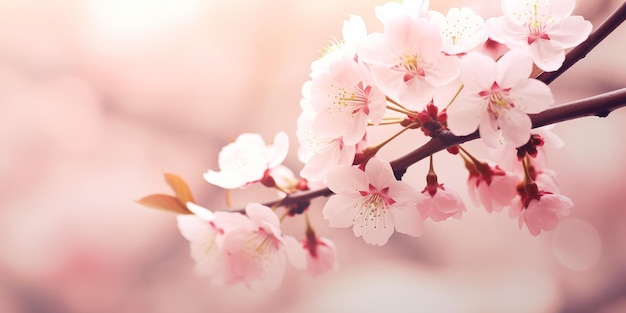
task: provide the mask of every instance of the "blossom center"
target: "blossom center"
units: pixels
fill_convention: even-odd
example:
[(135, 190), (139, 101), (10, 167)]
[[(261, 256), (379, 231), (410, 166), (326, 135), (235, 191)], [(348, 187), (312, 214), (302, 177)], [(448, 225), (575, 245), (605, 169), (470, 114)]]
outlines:
[(424, 68), (423, 67), (424, 63), (423, 59), (416, 53), (408, 52), (398, 58), (397, 64), (393, 68), (393, 69), (405, 72), (403, 79), (405, 83), (412, 79), (416, 76), (425, 76)]
[(351, 114), (355, 114), (362, 112), (367, 115), (369, 112), (369, 107), (368, 105), (370, 102), (369, 98), (372, 87), (370, 85), (366, 86), (362, 83), (364, 82), (360, 82), (350, 90), (344, 87), (339, 87), (333, 103), (338, 112), (348, 111)]
[(496, 119), (499, 115), (499, 111), (505, 109), (514, 108), (514, 103), (509, 97), (510, 88), (502, 88), (494, 81), (490, 90), (484, 90), (479, 92), (479, 96), (487, 99), (488, 103), (488, 111), (493, 114)]
[(385, 217), (390, 206), (397, 202), (388, 195), (388, 187), (379, 190), (371, 184), (369, 186), (369, 190), (365, 191), (358, 191), (364, 198), (363, 202), (357, 204), (359, 208), (357, 215), (354, 220), (361, 219), (361, 227), (367, 227), (371, 225), (376, 229), (381, 223), (383, 228), (387, 228)]

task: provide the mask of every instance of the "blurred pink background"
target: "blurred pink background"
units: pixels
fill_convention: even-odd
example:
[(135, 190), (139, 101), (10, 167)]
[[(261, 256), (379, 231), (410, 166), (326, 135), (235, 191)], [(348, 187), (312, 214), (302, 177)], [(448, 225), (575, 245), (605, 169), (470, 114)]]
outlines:
[[(0, 312), (67, 313), (142, 312), (409, 312), (626, 312), (626, 201), (623, 180), (626, 173), (626, 110), (620, 109), (605, 119), (586, 118), (559, 124), (555, 129), (567, 146), (549, 153), (563, 191), (576, 205), (556, 231), (533, 238), (505, 213), (488, 215), (483, 209), (470, 207), (464, 219), (437, 223), (427, 222), (425, 235), (418, 239), (396, 233), (385, 247), (368, 246), (348, 229), (329, 229), (320, 215), (321, 201), (312, 206), (312, 220), (319, 234), (332, 238), (338, 246), (340, 270), (317, 279), (290, 269), (280, 290), (251, 292), (244, 287), (213, 287), (206, 277), (195, 276), (187, 242), (179, 235), (174, 214), (141, 207), (133, 201), (153, 192), (169, 192), (161, 173), (174, 172), (187, 179), (200, 203), (216, 210), (224, 207), (223, 192), (202, 180), (202, 172), (216, 168), (218, 150), (241, 132), (259, 132), (269, 141), (278, 130), (289, 133), (293, 148), (287, 164), (298, 172), (295, 131), (302, 83), (308, 79), (309, 65), (333, 36), (339, 38), (343, 20), (351, 13), (363, 16), (371, 32), (383, 29), (374, 16), (374, 6), (386, 3), (379, 0), (257, 0), (239, 1), (205, 0), (0, 0), (0, 305)], [(626, 80), (626, 27), (622, 27), (553, 85), (558, 104), (623, 87)], [(461, 190), (467, 178), (460, 159), (443, 154), (435, 159), (440, 181)], [(598, 25), (621, 1), (579, 0), (576, 12)], [(433, 1), (430, 8), (446, 12), (451, 6), (469, 6), (487, 17), (499, 15), (499, 1)], [(408, 172), (407, 181), (422, 188), (427, 167), (420, 163)], [(286, 222), (286, 233), (302, 236), (302, 218)], [(394, 148), (383, 153), (393, 158), (412, 138), (406, 134)], [(479, 156), (486, 157), (479, 141), (467, 145)], [(238, 191), (235, 202), (244, 203), (247, 195)]]

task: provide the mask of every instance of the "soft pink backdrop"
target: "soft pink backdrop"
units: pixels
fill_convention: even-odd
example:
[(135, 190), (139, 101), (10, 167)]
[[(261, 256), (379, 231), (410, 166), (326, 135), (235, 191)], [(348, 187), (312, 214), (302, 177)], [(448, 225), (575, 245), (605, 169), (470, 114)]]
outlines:
[[(329, 229), (319, 214), (321, 203), (314, 204), (312, 218), (319, 233), (334, 239), (339, 249), (340, 271), (316, 279), (290, 269), (281, 290), (252, 292), (243, 287), (215, 288), (205, 277), (195, 276), (187, 244), (176, 229), (175, 215), (138, 206), (134, 201), (152, 192), (169, 192), (161, 174), (165, 171), (176, 173), (187, 179), (200, 203), (214, 209), (224, 208), (223, 192), (202, 180), (202, 172), (215, 168), (218, 149), (241, 132), (259, 132), (269, 140), (279, 129), (290, 133), (292, 153), (286, 163), (297, 171), (295, 121), (299, 112), (300, 86), (308, 77), (310, 62), (319, 56), (318, 50), (340, 34), (342, 22), (350, 13), (364, 16), (371, 31), (381, 30), (372, 8), (386, 1), (188, 0), (0, 0), (0, 312), (66, 312), (70, 313), (139, 312), (464, 312), (626, 312), (626, 203), (624, 182), (626, 151), (626, 109), (618, 110), (605, 119), (587, 118), (560, 124), (555, 130), (566, 142), (565, 148), (549, 152), (563, 192), (576, 202), (572, 211), (555, 232), (532, 237), (504, 213), (489, 215), (482, 209), (471, 208), (463, 220), (429, 224), (422, 239), (395, 234), (386, 247), (367, 246), (347, 229)], [(559, 103), (623, 87), (626, 80), (626, 28), (621, 28), (553, 85)], [(462, 189), (466, 174), (459, 159), (443, 154), (436, 159), (441, 182)], [(621, 1), (580, 0), (576, 12), (598, 25)], [(468, 5), (487, 16), (498, 15), (499, 1), (433, 1), (431, 7), (445, 12), (449, 7)], [(408, 172), (407, 179), (416, 186), (423, 186), (426, 167), (420, 163)], [(383, 154), (398, 156), (412, 140), (409, 134)], [(301, 237), (302, 219), (286, 222), (286, 231)], [(467, 145), (479, 155), (486, 156), (478, 141)], [(249, 197), (238, 191), (235, 202), (242, 204)]]

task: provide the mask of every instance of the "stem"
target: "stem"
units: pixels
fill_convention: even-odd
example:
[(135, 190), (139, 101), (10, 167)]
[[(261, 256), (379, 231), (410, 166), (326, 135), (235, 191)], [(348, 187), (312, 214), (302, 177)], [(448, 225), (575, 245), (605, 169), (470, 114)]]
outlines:
[(406, 111), (411, 111), (408, 109), (404, 106), (399, 103), (391, 98), (387, 96), (386, 95), (386, 99), (387, 101), (392, 103), (402, 109)]
[(571, 50), (566, 56), (564, 63), (557, 71), (551, 72), (545, 72), (539, 75), (537, 79), (547, 84), (549, 84), (566, 71), (577, 62), (582, 59), (604, 39), (618, 27), (626, 18), (626, 2), (625, 2), (617, 9), (594, 31), (590, 35), (587, 40)]
[(417, 114), (408, 110), (407, 110), (403, 108), (397, 108), (387, 105), (387, 109), (401, 113), (407, 115), (415, 117), (417, 117)]
[[(531, 120), (534, 128), (588, 116), (594, 116), (605, 117), (611, 112), (618, 108), (626, 106), (626, 88), (617, 90), (588, 98), (570, 102), (557, 107), (552, 108), (537, 114), (530, 115)], [(392, 167), (397, 177), (404, 173), (409, 166), (437, 152), (459, 144), (479, 138), (478, 131), (466, 136), (457, 136), (448, 131), (442, 131), (437, 137), (433, 138), (425, 144), (409, 153), (391, 162)], [(281, 205), (288, 205), (315, 198), (324, 196), (325, 197), (334, 194), (327, 188), (321, 188), (321, 189), (290, 195), (281, 200)], [(264, 204), (270, 207), (278, 202), (277, 201)]]
[(449, 102), (444, 109), (446, 109), (452, 105), (452, 104), (456, 99), (464, 87), (464, 86), (462, 83), (461, 85), (453, 97)]

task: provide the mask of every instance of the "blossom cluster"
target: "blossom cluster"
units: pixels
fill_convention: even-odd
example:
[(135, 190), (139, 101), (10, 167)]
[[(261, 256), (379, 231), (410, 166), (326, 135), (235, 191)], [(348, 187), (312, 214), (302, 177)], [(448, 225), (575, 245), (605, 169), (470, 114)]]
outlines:
[[(297, 120), (298, 157), (304, 164), (298, 175), (282, 164), (289, 148), (288, 136), (281, 132), (268, 145), (259, 134), (243, 133), (219, 152), (219, 171), (209, 170), (204, 176), (209, 183), (227, 189), (241, 189), (257, 183), (278, 190), (284, 201), (315, 186), (327, 187), (329, 196), (321, 212), (331, 227), (352, 228), (354, 235), (373, 245), (385, 245), (395, 231), (412, 236), (421, 236), (425, 221), (441, 222), (451, 218), (460, 219), (468, 208), (460, 193), (440, 182), (431, 156), (425, 185), (413, 186), (402, 180), (403, 171), (398, 171), (378, 152), (398, 136), (413, 129), (416, 136), (436, 137), (448, 133), (461, 137), (478, 131), (482, 141), (492, 151), (490, 160), (477, 158), (461, 145), (447, 147), (448, 152), (459, 156), (467, 171), (467, 193), (472, 204), (491, 213), (505, 210), (534, 236), (556, 228), (560, 217), (568, 214), (573, 202), (559, 193), (554, 172), (549, 169), (545, 147), (559, 147), (564, 143), (547, 128), (532, 129), (530, 114), (542, 112), (554, 103), (551, 89), (535, 77), (537, 73), (555, 71), (563, 64), (566, 50), (584, 42), (592, 29), (591, 23), (578, 16), (571, 16), (576, 0), (502, 0), (502, 16), (485, 20), (469, 8), (452, 8), (445, 14), (430, 9), (426, 0), (406, 0), (375, 7), (376, 16), (385, 28), (382, 32), (368, 33), (364, 20), (354, 15), (344, 22), (341, 40), (324, 49), (324, 54), (311, 65), (310, 79), (302, 86), (301, 113)], [(179, 216), (178, 225), (184, 237), (191, 242), (191, 252), (200, 273), (209, 275), (214, 283), (224, 285), (242, 282), (247, 285), (263, 284), (276, 288), (282, 279), (288, 262), (298, 269), (308, 269), (311, 274), (320, 274), (337, 268), (335, 247), (330, 239), (317, 236), (308, 218), (310, 199), (283, 204), (280, 200), (269, 205), (251, 203), (239, 211), (205, 209), (190, 201), (174, 197), (173, 201), (184, 214)], [(280, 223), (283, 218), (291, 218), (305, 215), (306, 230), (300, 240), (282, 233)], [(385, 141), (372, 143), (369, 134), (384, 125), (397, 125), (398, 133)]]

